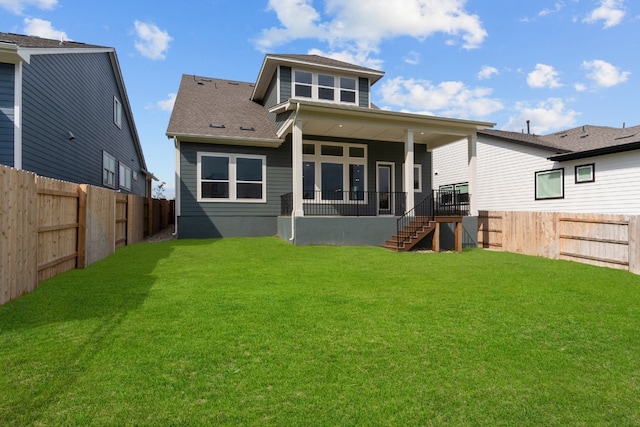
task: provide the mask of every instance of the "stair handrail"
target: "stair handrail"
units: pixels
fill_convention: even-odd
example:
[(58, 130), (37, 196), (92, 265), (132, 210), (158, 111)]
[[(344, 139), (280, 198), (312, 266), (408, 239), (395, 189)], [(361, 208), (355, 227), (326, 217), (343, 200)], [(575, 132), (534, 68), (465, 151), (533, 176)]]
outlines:
[(415, 236), (417, 231), (422, 228), (431, 221), (435, 221), (434, 206), (434, 191), (432, 190), (430, 195), (427, 196), (410, 210), (406, 212), (397, 219), (397, 236), (396, 249), (399, 250), (401, 246), (410, 240), (412, 236)]

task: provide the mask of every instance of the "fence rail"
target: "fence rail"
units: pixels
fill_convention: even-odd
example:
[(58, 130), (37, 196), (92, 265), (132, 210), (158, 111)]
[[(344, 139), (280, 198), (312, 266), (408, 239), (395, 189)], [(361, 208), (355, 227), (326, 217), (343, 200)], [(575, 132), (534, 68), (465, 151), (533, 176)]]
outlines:
[(555, 259), (565, 259), (595, 265), (628, 270), (640, 275), (640, 216), (603, 214), (581, 214), (545, 212), (479, 211), (478, 245), (482, 247)]
[(35, 289), (40, 282), (71, 269), (83, 268), (111, 254), (116, 248), (142, 241), (147, 234), (153, 234), (169, 224), (170, 201), (158, 201), (158, 208), (154, 208), (156, 201), (139, 196), (122, 194), (112, 190), (81, 184), (77, 184), (41, 177), (31, 173), (0, 165), (0, 191), (4, 198), (0, 206), (0, 305)]

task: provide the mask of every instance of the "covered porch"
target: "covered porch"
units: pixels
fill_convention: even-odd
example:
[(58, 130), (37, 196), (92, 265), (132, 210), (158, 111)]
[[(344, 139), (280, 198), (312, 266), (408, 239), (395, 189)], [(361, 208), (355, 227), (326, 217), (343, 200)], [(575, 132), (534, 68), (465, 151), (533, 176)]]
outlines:
[(474, 194), (475, 178), (469, 180), (469, 198), (464, 200), (451, 194), (440, 194), (431, 190), (431, 149), (466, 138), (469, 145), (468, 165), (470, 177), (475, 177), (476, 130), (492, 127), (492, 123), (480, 122), (338, 105), (304, 100), (290, 100), (271, 109), (280, 125), (277, 136), (290, 139), (292, 158), (292, 192), (281, 195), (281, 210), (278, 222), (278, 235), (296, 244), (381, 245), (398, 232), (398, 219), (412, 216), (418, 204), (427, 203), (432, 208), (430, 217), (476, 215)]

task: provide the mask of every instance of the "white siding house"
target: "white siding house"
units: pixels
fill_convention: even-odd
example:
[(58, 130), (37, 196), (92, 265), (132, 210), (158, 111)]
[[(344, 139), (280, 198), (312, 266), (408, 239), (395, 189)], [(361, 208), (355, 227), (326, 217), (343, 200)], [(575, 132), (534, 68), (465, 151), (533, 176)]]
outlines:
[[(577, 128), (544, 136), (539, 136), (492, 130), (479, 132), (477, 147), (477, 210), (564, 212), (640, 215), (640, 126), (619, 129), (589, 126)], [(433, 150), (434, 190), (444, 186), (468, 181), (467, 156), (467, 141), (462, 141)], [(536, 194), (536, 190), (544, 192), (536, 172), (553, 171), (554, 178), (561, 178), (560, 193), (544, 199), (542, 194)], [(578, 168), (580, 179), (575, 179)]]

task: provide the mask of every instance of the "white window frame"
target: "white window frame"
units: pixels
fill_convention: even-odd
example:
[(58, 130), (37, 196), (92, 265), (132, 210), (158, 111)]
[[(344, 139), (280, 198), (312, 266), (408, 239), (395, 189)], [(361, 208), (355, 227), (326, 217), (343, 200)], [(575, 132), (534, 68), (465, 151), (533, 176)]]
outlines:
[(118, 128), (122, 128), (122, 105), (120, 101), (114, 96), (113, 101), (113, 119), (114, 123)]
[(129, 191), (131, 191), (132, 173), (132, 169), (123, 163), (119, 161), (119, 187)]
[[(291, 86), (292, 84), (292, 98), (297, 99), (309, 99), (314, 101), (334, 103), (359, 106), (359, 81), (358, 77), (321, 72), (302, 69), (294, 69), (292, 72)], [(319, 75), (334, 77), (333, 95), (334, 95), (333, 99), (325, 99), (319, 97), (319, 88), (329, 88), (329, 86), (323, 85), (319, 85)], [(310, 85), (306, 83), (296, 83), (296, 72), (306, 73), (310, 73), (312, 77), (312, 82)], [(296, 96), (296, 85), (311, 86), (311, 97), (300, 96)], [(347, 91), (354, 94), (354, 102), (342, 101), (342, 91)], [(354, 81), (355, 85), (355, 89), (342, 88), (342, 79), (349, 79)]]
[(103, 160), (102, 171), (103, 169), (102, 177), (103, 185), (111, 188), (115, 188), (116, 184), (115, 185), (116, 165), (115, 157), (103, 150)]
[[(352, 192), (349, 186), (350, 182), (350, 178), (349, 174), (351, 165), (364, 165), (364, 181), (363, 185), (364, 199), (366, 204), (368, 189), (368, 149), (367, 144), (345, 143), (341, 143), (325, 141), (314, 141), (304, 140), (302, 144), (309, 144), (315, 146), (313, 155), (307, 154), (303, 154), (303, 162), (314, 162), (315, 172), (314, 192), (322, 192), (322, 163), (342, 164), (343, 168), (343, 174), (342, 199), (335, 200), (329, 199), (325, 201), (341, 201), (347, 203), (363, 203), (363, 200), (353, 199), (350, 196)], [(343, 156), (338, 156), (322, 155), (321, 150), (321, 146), (338, 146), (343, 147)], [(364, 151), (364, 157), (351, 157), (349, 154), (350, 148), (362, 148)]]
[[(198, 202), (229, 203), (267, 203), (267, 163), (266, 156), (260, 155), (233, 153), (201, 152), (197, 152), (197, 198)], [(204, 198), (202, 195), (202, 183), (210, 180), (202, 180), (201, 175), (201, 163), (203, 157), (226, 157), (229, 161), (229, 169), (228, 173), (229, 179), (229, 198)], [(262, 184), (262, 199), (249, 199), (237, 197), (237, 184), (244, 182), (237, 180), (237, 175), (236, 166), (238, 158), (249, 159), (257, 159), (261, 160)], [(250, 182), (254, 184), (259, 183), (255, 181)]]
[[(595, 182), (595, 166), (594, 162), (589, 164), (577, 165), (575, 167), (575, 183), (577, 184), (590, 183)], [(587, 167), (590, 171), (590, 177), (587, 179), (580, 179), (579, 176), (579, 170), (582, 169), (587, 169)]]
[[(535, 187), (535, 200), (541, 200), (564, 199), (564, 168), (558, 168), (554, 169), (541, 171), (536, 171), (534, 175), (535, 175), (535, 179), (534, 183)], [(553, 173), (560, 173), (560, 190), (557, 195), (545, 196), (540, 196), (538, 192), (538, 181), (539, 177), (551, 174)]]

